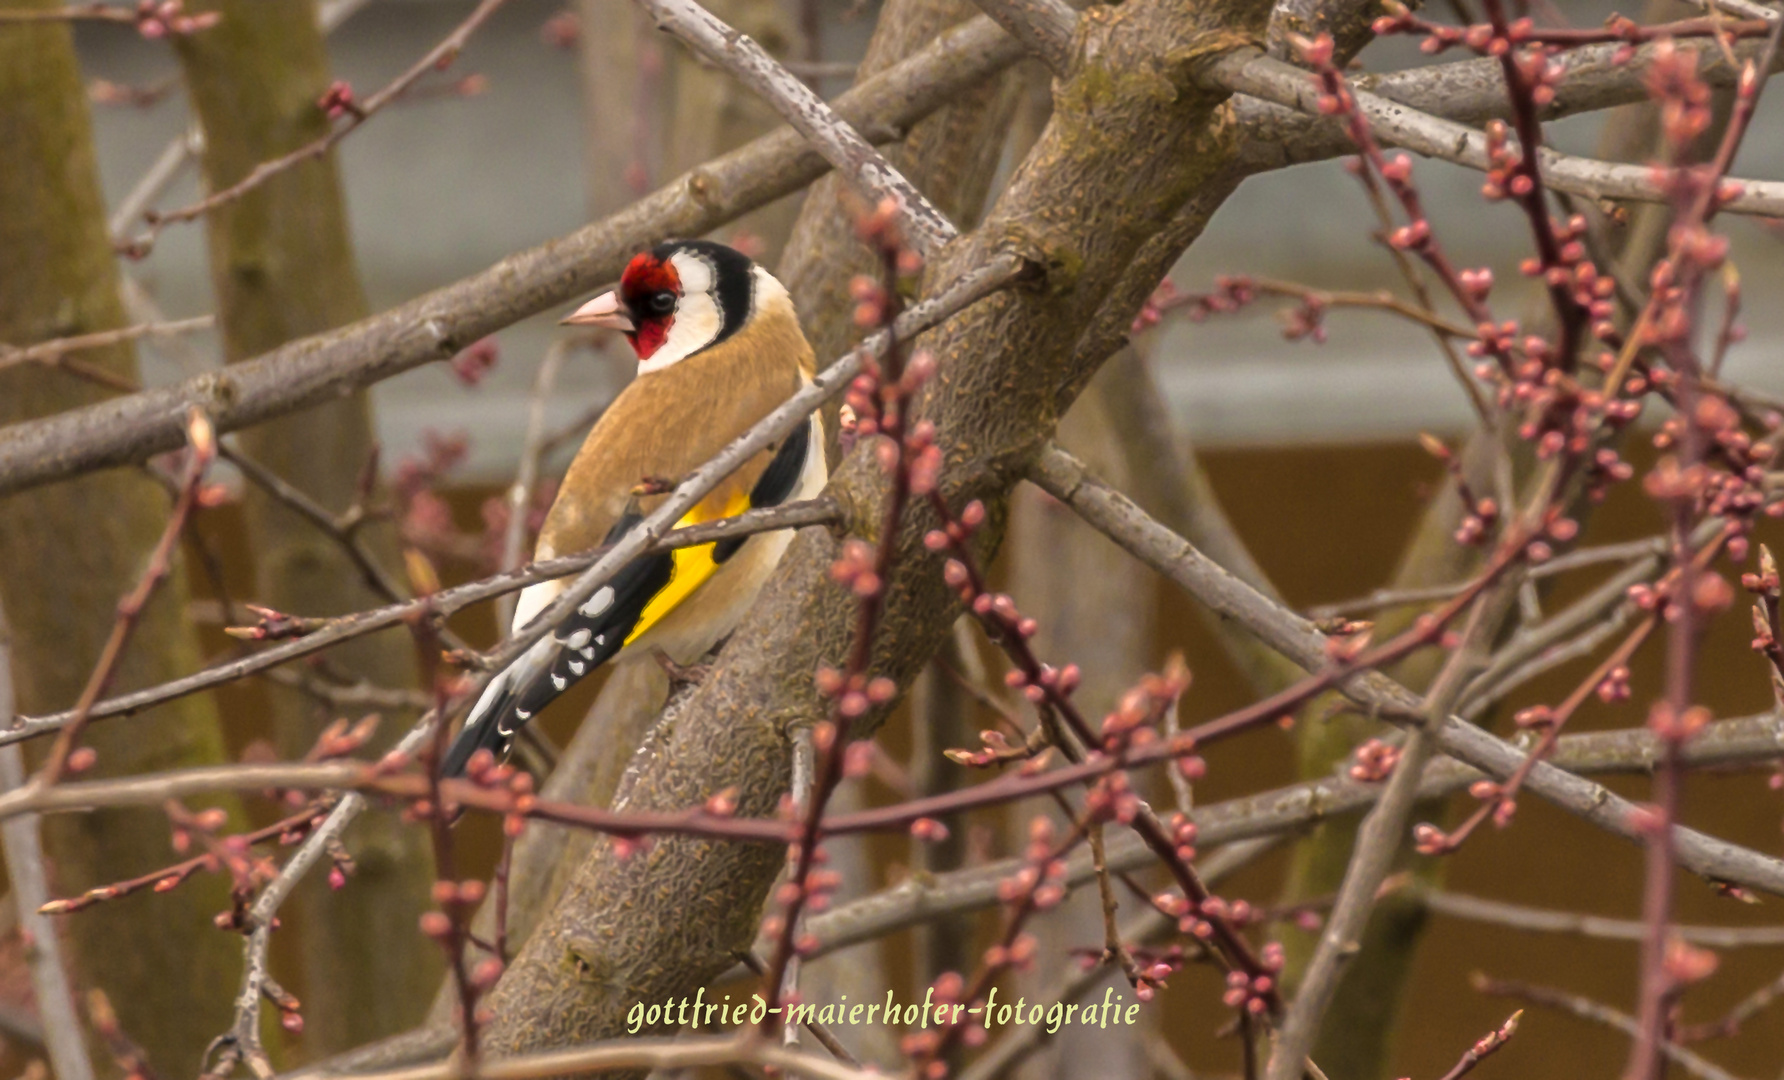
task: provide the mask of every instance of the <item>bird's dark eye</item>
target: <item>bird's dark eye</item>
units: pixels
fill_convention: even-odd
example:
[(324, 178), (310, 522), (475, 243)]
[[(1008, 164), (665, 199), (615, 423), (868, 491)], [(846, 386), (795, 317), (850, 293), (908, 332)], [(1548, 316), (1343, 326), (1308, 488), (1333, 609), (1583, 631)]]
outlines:
[(676, 307), (676, 297), (674, 293), (669, 291), (660, 291), (652, 294), (647, 301), (648, 307), (653, 314), (660, 315), (669, 315)]

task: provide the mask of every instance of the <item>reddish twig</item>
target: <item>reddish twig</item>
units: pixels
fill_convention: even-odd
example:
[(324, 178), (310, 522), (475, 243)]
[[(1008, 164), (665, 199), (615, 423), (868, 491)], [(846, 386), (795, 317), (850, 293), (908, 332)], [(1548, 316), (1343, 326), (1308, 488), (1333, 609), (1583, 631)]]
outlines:
[[(1488, 996), (1509, 997), (1562, 1012), (1634, 1037), (1637, 1033), (1637, 1021), (1622, 1012), (1583, 996), (1552, 988), (1514, 981), (1491, 978), (1477, 972), (1470, 979), (1475, 990)], [(1732, 1074), (1690, 1050), (1664, 1039), (1658, 1046), (1664, 1057), (1701, 1080), (1736, 1080)]]
[(879, 364), (870, 363), (851, 385), (849, 401), (859, 419), (858, 433), (881, 435), (879, 460), (889, 479), (877, 549), (860, 540), (848, 540), (830, 575), (858, 598), (855, 630), (844, 670), (821, 669), (818, 687), (833, 703), (829, 719), (819, 723), (812, 733), (817, 760), (812, 790), (803, 811), (797, 840), (789, 853), (790, 872), (781, 890), (785, 898), (778, 920), (778, 932), (765, 979), (771, 1009), (763, 1028), (771, 1033), (779, 1027), (784, 982), (797, 950), (799, 917), (811, 898), (825, 893), (833, 875), (812, 882), (826, 806), (844, 776), (851, 723), (896, 696), (896, 685), (886, 678), (870, 678), (868, 671), (905, 507), (914, 490), (936, 483), (934, 467), (917, 477), (918, 459), (933, 459), (939, 467), (939, 452), (933, 448), (933, 429), (925, 425), (911, 426), (909, 412), (916, 393), (933, 369), (933, 359), (920, 354), (907, 367), (895, 327), (903, 304), (898, 287), (900, 278), (921, 268), (921, 258), (906, 246), (896, 221), (909, 220), (894, 199), (886, 198), (857, 227), (881, 264), (882, 281), (860, 280), (856, 285), (857, 322), (879, 326), (889, 337)]
[(1473, 1070), (1479, 1062), (1505, 1045), (1516, 1031), (1523, 1011), (1518, 1009), (1502, 1025), (1479, 1040), (1465, 1053), (1455, 1066), (1444, 1075), (1440, 1080), (1457, 1080)]
[[(1682, 796), (1682, 748), (1709, 720), (1708, 710), (1691, 705), (1695, 664), (1705, 618), (1732, 602), (1732, 591), (1721, 577), (1705, 572), (1692, 557), (1689, 538), (1697, 522), (1707, 514), (1744, 510), (1748, 521), (1765, 499), (1740, 499), (1751, 478), (1718, 488), (1704, 462), (1710, 446), (1744, 456), (1751, 448), (1728, 440), (1732, 410), (1721, 398), (1702, 395), (1699, 366), (1688, 337), (1703, 276), (1724, 259), (1727, 245), (1707, 233), (1728, 170), (1750, 124), (1764, 83), (1751, 63), (1743, 70), (1728, 127), (1710, 164), (1698, 170), (1680, 165), (1687, 147), (1707, 121), (1706, 93), (1694, 77), (1657, 81), (1671, 154), (1673, 191), (1681, 209), (1671, 229), (1668, 255), (1653, 274), (1654, 287), (1640, 323), (1677, 377), (1675, 431), (1656, 442), (1677, 447), (1677, 455), (1664, 458), (1647, 479), (1646, 488), (1670, 512), (1675, 582), (1668, 608), (1670, 620), (1664, 698), (1651, 710), (1648, 724), (1666, 747), (1654, 783), (1643, 906), (1648, 932), (1643, 943), (1638, 1029), (1626, 1075), (1631, 1080), (1655, 1080), (1665, 1071), (1663, 1050), (1672, 1003), (1688, 984), (1713, 970), (1713, 957), (1673, 939), (1667, 932), (1674, 899), (1676, 854), (1673, 830)], [(1763, 58), (1767, 72), (1778, 48), (1784, 20), (1774, 24)], [(1629, 347), (1644, 341), (1643, 335), (1631, 332)], [(1745, 549), (1744, 535), (1733, 541)]]
[[(987, 632), (1017, 666), (1010, 681), (1033, 701), (1064, 720), (1066, 727), (1084, 747), (1119, 756), (1128, 746), (1131, 733), (1149, 718), (1142, 704), (1146, 696), (1174, 699), (1188, 681), (1181, 675), (1174, 693), (1168, 685), (1154, 689), (1146, 683), (1124, 703), (1121, 711), (1105, 720), (1102, 735), (1096, 734), (1070, 697), (1079, 677), (1074, 664), (1058, 670), (1040, 662), (1027, 643), (1036, 629), (1032, 620), (1022, 617), (1008, 596), (990, 594), (967, 542), (984, 518), (983, 505), (972, 503), (956, 517), (938, 493), (931, 492), (929, 501), (945, 525), (927, 536), (927, 547), (950, 555), (943, 574)], [(1280, 965), (1259, 958), (1231, 922), (1221, 902), (1202, 884), (1188, 860), (1193, 857), (1194, 826), (1179, 813), (1169, 829), (1141, 799), (1126, 792), (1119, 818), (1132, 827), (1165, 864), (1184, 894), (1182, 917), (1187, 928), (1205, 935), (1230, 967), (1247, 979), (1239, 1004), (1260, 1011), (1274, 1011), (1280, 1004), (1274, 981)], [(1195, 729), (1171, 742), (1187, 750), (1198, 743)], [(1194, 759), (1184, 767), (1200, 770), (1200, 759)], [(1062, 743), (1062, 749), (1072, 756), (1074, 749)], [(1233, 731), (1249, 725), (1240, 720)]]
[[(1531, 770), (1550, 753), (1568, 720), (1593, 693), (1614, 694), (1620, 686), (1626, 692), (1626, 664), (1655, 628), (1660, 615), (1650, 614), (1556, 707), (1537, 706), (1518, 713), (1520, 726), (1541, 727), (1542, 736), (1518, 770), (1504, 782), (1481, 780), (1471, 787), (1471, 793), (1482, 802), (1463, 823), (1447, 833), (1428, 823), (1414, 829), (1418, 850), (1425, 855), (1447, 854), (1457, 850), (1482, 822), (1490, 816), (1500, 828), (1508, 824), (1517, 806), (1516, 798)], [(1614, 676), (1621, 670), (1625, 674), (1621, 680)]]
[(1731, 21), (1713, 15), (1645, 25), (1621, 15), (1611, 15), (1600, 28), (1592, 29), (1539, 26), (1526, 17), (1507, 21), (1502, 12), (1495, 16), (1492, 4), (1487, 6), (1489, 21), (1459, 27), (1436, 23), (1417, 16), (1401, 4), (1388, 3), (1389, 15), (1375, 21), (1374, 28), (1378, 34), (1402, 33), (1423, 35), (1422, 51), (1435, 55), (1456, 47), (1468, 48), (1483, 55), (1506, 55), (1518, 47), (1541, 46), (1572, 48), (1595, 44), (1622, 43), (1632, 46), (1648, 42), (1702, 37), (1725, 38), (1762, 37), (1770, 33), (1775, 20), (1754, 18)]
[[(41, 913), (58, 915), (75, 913), (97, 904), (129, 895), (146, 888), (159, 892), (170, 891), (201, 871), (210, 872), (219, 869), (219, 861), (213, 853), (203, 854), (136, 877), (89, 889), (75, 897), (50, 900), (40, 908)], [(326, 807), (312, 807), (267, 826), (234, 838), (243, 848), (274, 840), (283, 845), (292, 843), (306, 835), (326, 814)]]
[(1715, 1020), (1682, 1028), (1676, 1035), (1678, 1043), (1688, 1043), (1718, 1038), (1730, 1038), (1738, 1034), (1745, 1023), (1784, 997), (1784, 974), (1769, 981), (1742, 999), (1723, 1016)]
[(195, 15), (186, 15), (181, 0), (139, 0), (133, 7), (127, 7), (95, 2), (50, 9), (0, 10), (0, 24), (64, 22), (106, 22), (134, 26), (144, 38), (153, 39), (189, 35), (216, 25), (220, 17), (218, 12), (206, 12)]
[(320, 159), (377, 113), (401, 97), (428, 72), (447, 68), (459, 55), (471, 35), (508, 0), (483, 0), (456, 28), (401, 75), (364, 101), (353, 100), (350, 89), (343, 91), (344, 83), (332, 88), (317, 107), (345, 119), (320, 138), (285, 155), (258, 164), (239, 181), (192, 204), (166, 212), (144, 211), (147, 231), (129, 240), (123, 247), (132, 257), (145, 257), (163, 229), (172, 224), (193, 221), (253, 191), (273, 177), (305, 161)]
[[(423, 684), (434, 688), (435, 702), (430, 737), (423, 742), (421, 763), (426, 784), (426, 799), (412, 805), (412, 812), (427, 823), (432, 843), (436, 879), (431, 893), (438, 909), (427, 911), (419, 918), (422, 932), (436, 941), (444, 951), (456, 996), (462, 1060), (474, 1074), (480, 1055), (478, 999), (499, 979), (506, 962), (499, 951), (471, 967), (466, 948), (471, 944), (471, 922), (485, 895), (485, 884), (479, 879), (457, 880), (452, 824), (456, 813), (442, 789), (441, 767), (451, 737), (450, 712), (452, 689), (440, 663), (440, 640), (425, 612), (409, 622), (424, 678)], [(493, 763), (478, 762), (481, 770)]]
[(189, 413), (187, 424), (189, 447), (179, 493), (169, 519), (136, 586), (118, 603), (116, 619), (99, 659), (57, 740), (28, 787), (46, 788), (54, 785), (68, 769), (81, 769), (91, 761), (92, 751), (76, 756), (80, 737), (91, 717), (92, 708), (115, 677), (125, 649), (150, 599), (172, 570), (172, 561), (181, 534), (199, 499), (204, 474), (217, 452), (216, 437), (207, 417), (196, 408)]

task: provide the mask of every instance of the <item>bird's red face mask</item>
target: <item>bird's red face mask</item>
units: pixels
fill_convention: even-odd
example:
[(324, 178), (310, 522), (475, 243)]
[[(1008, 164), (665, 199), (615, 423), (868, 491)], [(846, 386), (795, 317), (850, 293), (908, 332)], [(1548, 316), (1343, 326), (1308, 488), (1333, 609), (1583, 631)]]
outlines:
[(619, 289), (603, 294), (578, 309), (562, 321), (564, 325), (590, 325), (619, 330), (625, 333), (640, 361), (647, 361), (664, 344), (674, 323), (676, 306), (682, 292), (680, 277), (673, 263), (646, 252), (635, 255), (624, 271)]

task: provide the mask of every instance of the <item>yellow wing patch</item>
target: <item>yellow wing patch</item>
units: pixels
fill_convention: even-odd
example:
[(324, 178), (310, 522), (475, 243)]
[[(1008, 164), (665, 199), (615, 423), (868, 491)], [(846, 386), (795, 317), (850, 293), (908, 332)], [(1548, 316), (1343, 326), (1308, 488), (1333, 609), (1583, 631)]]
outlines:
[[(663, 619), (716, 572), (718, 565), (713, 559), (714, 543), (676, 549), (672, 557), (673, 567), (670, 582), (650, 599), (624, 643), (628, 645)], [(720, 512), (712, 514), (702, 502), (677, 522), (678, 527), (700, 524), (722, 517), (735, 516), (750, 508), (749, 492), (740, 490), (734, 493)]]

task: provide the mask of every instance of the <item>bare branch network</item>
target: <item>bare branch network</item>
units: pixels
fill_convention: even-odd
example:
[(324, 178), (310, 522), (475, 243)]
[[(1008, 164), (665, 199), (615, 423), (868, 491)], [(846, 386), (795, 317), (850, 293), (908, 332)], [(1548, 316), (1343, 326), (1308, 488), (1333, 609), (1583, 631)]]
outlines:
[[(1742, 301), (1720, 216), (1784, 217), (1784, 182), (1730, 174), (1779, 57), (1784, 18), (1750, 0), (1706, 0), (1702, 17), (1569, 28), (1489, 0), (1461, 26), (1347, 0), (1069, 7), (1058, 0), (987, 0), (827, 102), (760, 43), (692, 0), (638, 0), (651, 23), (771, 106), (789, 125), (695, 168), (605, 219), (397, 307), (169, 387), (146, 390), (85, 354), (230, 323), (230, 311), (0, 345), (4, 378), (78, 378), (114, 395), (0, 429), (0, 497), (31, 494), (170, 453), (172, 506), (72, 706), (23, 716), (11, 702), (9, 640), (0, 636), (0, 809), (15, 894), (31, 918), (89, 919), (123, 897), (223, 875), (244, 957), (229, 1024), (206, 1051), (205, 1075), (277, 1074), (261, 1014), (301, 1031), (305, 1008), (272, 971), (281, 911), (312, 873), (356, 889), (348, 827), (370, 809), (427, 832), (435, 879), (417, 930), (440, 945), (448, 973), (421, 1060), (372, 1045), (333, 1074), (422, 1080), (747, 1065), (839, 1080), (874, 1075), (814, 1004), (812, 961), (841, 949), (993, 909), (991, 947), (922, 973), (924, 1017), (885, 1063), (917, 1076), (997, 1080), (1046, 1040), (1033, 1022), (981, 1052), (1001, 988), (1033, 974), (1042, 934), (1074, 890), (1096, 883), (1101, 938), (1075, 942), (1087, 964), (1047, 983), (1062, 1011), (1111, 973), (1143, 1004), (1183, 979), (1217, 982), (1246, 1080), (1326, 1075), (1322, 1035), (1343, 1011), (1340, 989), (1384, 903), (1521, 931), (1631, 942), (1640, 952), (1633, 1015), (1566, 991), (1481, 976), (1475, 989), (1607, 1025), (1629, 1036), (1628, 1080), (1728, 1073), (1689, 1043), (1733, 1034), (1781, 995), (1770, 983), (1709, 1027), (1683, 1024), (1680, 1002), (1717, 969), (1716, 951), (1777, 947), (1779, 927), (1680, 923), (1679, 870), (1731, 898), (1784, 895), (1784, 858), (1688, 826), (1686, 778), (1784, 763), (1784, 593), (1766, 532), (1784, 511), (1781, 404), (1724, 376)], [(506, 500), (497, 573), (445, 588), (412, 534), (400, 573), (363, 531), (384, 518), (375, 459), (342, 510), (222, 439), (436, 361), (616, 278), (635, 252), (669, 236), (706, 234), (830, 172), (859, 195), (803, 211), (842, 228), (849, 243), (795, 254), (848, 279), (849, 311), (802, 311), (858, 340), (758, 422), (685, 476), (636, 478), (656, 506), (606, 546), (521, 565), (547, 442), (542, 416), (565, 345), (541, 369), (522, 466)], [(1453, 572), (1303, 615), (1281, 601), (1205, 489), (1169, 493), (1188, 512), (1152, 514), (1065, 446), (1061, 422), (1113, 356), (1177, 310), (1197, 319), (1230, 314), (1267, 296), (1289, 301), (1288, 335), (1321, 341), (1332, 309), (1369, 308), (1429, 332), (1479, 421), (1467, 448), (1424, 438), (1445, 479), (1422, 528)], [(744, 623), (621, 745), (631, 765), (598, 799), (588, 775), (606, 746), (548, 750), (549, 776), (477, 755), (463, 780), (441, 774), (448, 734), (497, 677), (642, 557), (782, 530), (797, 534)], [(1017, 488), (1029, 484), (1217, 618), (1229, 651), (1266, 656), (1253, 702), (1191, 723), (1188, 665), (1102, 672), (1053, 651), (1060, 612), (989, 584)], [(220, 456), (337, 550), (383, 606), (330, 616), (220, 603), (238, 652), (181, 676), (114, 693), (150, 607), (182, 587), (180, 548), (221, 496), (208, 471)], [(1346, 156), (1411, 297), (1244, 276), (1186, 295), (1164, 276), (1246, 176)], [(334, 723), (300, 760), (243, 761), (91, 779), (93, 730), (253, 676), (278, 677), (335, 706), (376, 699), (420, 714), (390, 749), (373, 752), (376, 719)], [(1520, 836), (1525, 795), (1642, 848), (1641, 918), (1613, 919), (1453, 893), (1395, 865), (1454, 854), (1487, 824)], [(262, 198), (456, 59), (504, 1), (483, 0), (448, 36), (363, 101), (339, 83), (320, 99), (326, 133), (173, 211), (152, 206), (206, 140), (193, 126), (136, 186), (107, 235), (141, 259), (162, 231)], [(162, 809), (180, 859), (57, 899), (46, 892), (38, 819), (125, 806)], [(1483, 198), (1518, 210), (1542, 311), (1519, 323), (1495, 274), (1446, 244), (1405, 153), (1480, 172)], [(1275, 726), (1307, 729), (1338, 711), (1370, 726), (1329, 775), (1223, 802), (1193, 804), (1208, 746)], [(925, 156), (931, 115), (1005, 139), (984, 84), (1017, 79), (1024, 56), (1044, 64), (1051, 98), (983, 212), (936, 194), (964, 165)], [(846, 418), (841, 454), (822, 496), (683, 525), (733, 474), (825, 411)], [(972, 746), (934, 745), (952, 779), (920, 789), (873, 738), (919, 677), (952, 680), (998, 719)], [(1331, 893), (1280, 906), (1222, 893), (1224, 875), (1278, 842), (1340, 818), (1357, 823)], [(847, 836), (887, 832), (934, 851), (983, 820), (1020, 822), (1012, 851), (874, 890), (838, 870)], [(1547, 146), (1546, 121), (1642, 101), (1653, 103), (1655, 160), (1600, 161)], [(1748, 675), (1779, 707), (1744, 719), (1713, 719), (1700, 682), (1707, 629), (1723, 617), (1752, 621)], [(150, 39), (226, 32), (230, 15), (173, 4), (0, 11), (0, 36), (78, 20), (124, 23)], [(419, 690), (318, 677), (330, 651), (390, 628), (414, 638)], [(65, 965), (50, 948), (33, 959), (46, 1048), (60, 1076), (91, 1076)], [(533, 620), (479, 652), (447, 626), (465, 609), (549, 580), (563, 587)], [(1593, 506), (1626, 487), (1649, 499), (1661, 525), (1637, 543), (1581, 545)], [(760, 1009), (693, 1026), (645, 1003), (684, 1000), (744, 966)], [(1387, 75), (1358, 74), (1351, 61), (1378, 34), (1475, 57)], [(505, 847), (493, 882), (464, 873), (452, 823), (466, 811), (500, 819)], [(1449, 1080), (1516, 1054), (1518, 1014), (1456, 1051)], [(256, 830), (186, 802), (226, 793), (269, 796), (285, 816)], [(151, 1074), (102, 996), (89, 1021), (127, 1072)], [(1611, 222), (1656, 213), (1650, 251), (1608, 248)], [(1609, 733), (1565, 730), (1592, 701), (1636, 718)], [(553, 873), (541, 826), (588, 839)], [(898, 794), (881, 806), (839, 806), (871, 775)], [(1589, 776), (1647, 775), (1647, 798), (1626, 798)], [(1184, 453), (1135, 429), (1135, 459)], [(28, 776), (14, 743), (54, 738)], [(1662, 690), (1640, 701), (1631, 678), (1646, 663)], [(976, 671), (980, 639), (1003, 658), (999, 672)], [(1438, 801), (1460, 792), (1471, 809), (1451, 824)], [(1293, 926), (1313, 928), (1303, 956), (1284, 947)], [(1578, 598), (1545, 612), (1562, 580)]]

